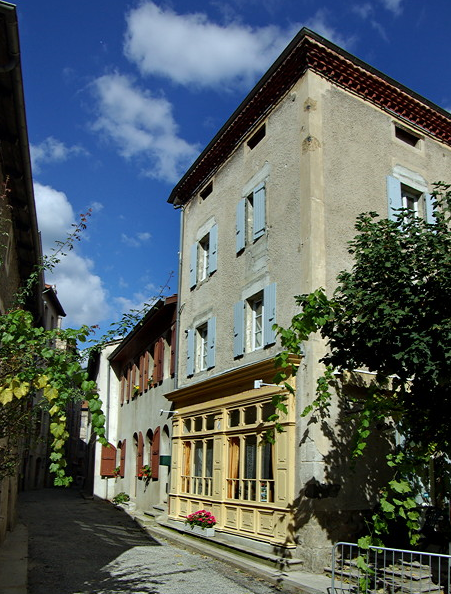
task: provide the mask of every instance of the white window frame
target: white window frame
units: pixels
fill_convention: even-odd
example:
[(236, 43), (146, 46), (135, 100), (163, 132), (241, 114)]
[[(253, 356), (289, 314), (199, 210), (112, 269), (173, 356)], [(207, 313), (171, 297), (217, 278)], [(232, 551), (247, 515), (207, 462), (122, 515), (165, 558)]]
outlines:
[(208, 351), (208, 327), (207, 323), (200, 325), (196, 329), (196, 363), (195, 367), (196, 371), (203, 371), (207, 369)]
[(263, 348), (263, 331), (264, 309), (263, 291), (261, 291), (247, 300), (247, 312), (248, 316), (247, 327), (247, 334), (248, 350), (253, 351), (258, 350)]

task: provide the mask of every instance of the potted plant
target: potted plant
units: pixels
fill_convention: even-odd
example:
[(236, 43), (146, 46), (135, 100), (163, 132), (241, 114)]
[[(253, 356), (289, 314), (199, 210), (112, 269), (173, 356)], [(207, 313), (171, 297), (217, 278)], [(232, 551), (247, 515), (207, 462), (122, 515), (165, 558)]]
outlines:
[(112, 503), (115, 505), (120, 505), (130, 501), (130, 497), (127, 493), (123, 492), (119, 492), (114, 498), (113, 496)]
[(114, 478), (117, 478), (121, 476), (120, 473), (120, 466), (118, 466), (114, 468), (112, 474)]
[(144, 479), (147, 484), (150, 480), (152, 476), (152, 471), (149, 465), (145, 465), (139, 470), (138, 475), (137, 475), (139, 479)]
[(216, 523), (216, 519), (209, 511), (203, 510), (199, 510), (187, 516), (185, 520), (185, 525), (188, 525), (187, 530), (193, 533), (202, 535), (203, 536), (214, 536), (215, 531), (214, 527)]

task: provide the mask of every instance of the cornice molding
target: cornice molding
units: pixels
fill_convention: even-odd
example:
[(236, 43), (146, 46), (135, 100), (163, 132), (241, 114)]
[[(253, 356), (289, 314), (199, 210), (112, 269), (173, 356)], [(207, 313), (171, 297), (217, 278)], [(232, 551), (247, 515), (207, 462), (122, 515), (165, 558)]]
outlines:
[(184, 205), (206, 183), (249, 133), (308, 70), (312, 71), (351, 93), (400, 118), (411, 123), (439, 141), (451, 146), (451, 117), (444, 110), (377, 70), (307, 29), (303, 29), (290, 44), (241, 104), (224, 125), (173, 190), (168, 201), (176, 206)]
[[(238, 368), (203, 380), (178, 389), (164, 395), (168, 400), (175, 403), (177, 407), (207, 400), (213, 400), (218, 397), (221, 397), (233, 394), (252, 391), (255, 395), (254, 380), (261, 379), (266, 383), (272, 383), (274, 377), (277, 372), (274, 362), (274, 358), (270, 358), (256, 363)], [(298, 367), (301, 359), (293, 355), (289, 357), (289, 363)], [(263, 387), (259, 389), (263, 393), (272, 393), (280, 390), (272, 387)]]

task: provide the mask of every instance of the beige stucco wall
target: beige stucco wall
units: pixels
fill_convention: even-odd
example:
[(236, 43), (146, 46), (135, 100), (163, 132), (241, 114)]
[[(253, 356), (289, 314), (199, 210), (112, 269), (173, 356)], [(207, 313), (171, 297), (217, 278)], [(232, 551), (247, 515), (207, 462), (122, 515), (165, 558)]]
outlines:
[[(296, 310), (293, 296), (311, 291), (322, 285), (330, 295), (335, 287), (337, 272), (352, 265), (346, 244), (353, 238), (356, 217), (363, 211), (376, 211), (387, 217), (386, 175), (400, 175), (416, 181), (430, 193), (433, 181), (451, 179), (451, 148), (417, 131), (422, 138), (415, 148), (395, 137), (394, 119), (392, 115), (332, 84), (308, 71), (266, 118), (266, 136), (251, 151), (244, 140), (213, 177), (213, 192), (204, 200), (195, 195), (185, 207), (180, 302), (179, 387), (188, 386), (236, 367), (248, 365), (275, 354), (280, 345), (248, 353), (239, 359), (233, 359), (233, 304), (273, 282), (277, 283), (277, 323), (287, 326)], [(322, 370), (318, 362), (325, 351), (325, 344), (317, 337), (312, 337), (307, 344), (297, 380), (297, 423), (295, 443), (300, 444), (293, 453), (294, 490), (291, 495), (298, 537), (298, 553), (312, 570), (321, 570), (330, 549), (330, 543), (344, 535), (354, 535), (361, 526), (360, 512), (372, 504), (380, 476), (380, 460), (388, 444), (386, 436), (369, 448), (365, 459), (351, 472), (348, 453), (341, 445), (350, 435), (349, 421), (334, 402), (327, 424), (299, 418), (299, 414), (315, 396), (316, 381)], [(237, 256), (235, 250), (235, 210), (237, 202), (262, 180), (266, 183), (266, 234)], [(211, 316), (216, 316), (216, 366), (186, 378), (186, 330), (197, 326)], [(212, 276), (191, 291), (189, 287), (190, 246), (207, 232), (213, 224), (218, 224), (218, 267)], [(305, 487), (315, 481), (319, 484), (338, 485), (339, 491), (323, 499), (306, 497)]]

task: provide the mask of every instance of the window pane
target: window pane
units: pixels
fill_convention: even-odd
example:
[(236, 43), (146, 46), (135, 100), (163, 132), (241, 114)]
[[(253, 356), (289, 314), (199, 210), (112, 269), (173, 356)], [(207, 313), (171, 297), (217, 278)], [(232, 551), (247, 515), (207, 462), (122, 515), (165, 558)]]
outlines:
[(191, 419), (185, 419), (184, 422), (183, 432), (186, 433), (190, 433), (191, 431)]
[(263, 422), (267, 422), (268, 417), (274, 414), (275, 414), (275, 409), (274, 405), (270, 402), (269, 403), (265, 403), (262, 407), (262, 420)]
[(250, 406), (252, 407), (247, 407), (245, 410), (245, 424), (255, 424), (257, 421), (257, 411), (256, 406)]
[(271, 480), (274, 478), (273, 473), (273, 444), (266, 443), (261, 446), (261, 479), (267, 479)]
[(206, 428), (209, 432), (210, 431), (214, 430), (214, 415), (207, 415), (206, 420)]
[(207, 477), (212, 477), (213, 475), (213, 440), (211, 439), (206, 441), (206, 453), (205, 476)]
[(195, 443), (194, 462), (194, 475), (200, 477), (198, 476), (202, 476), (203, 456), (203, 443), (200, 441), (196, 441)]
[(254, 479), (256, 478), (256, 461), (257, 443), (257, 439), (256, 435), (252, 435), (245, 438), (245, 478)]
[(229, 426), (232, 427), (238, 426), (240, 421), (240, 409), (236, 409), (229, 412)]
[(202, 424), (203, 418), (201, 417), (196, 417), (194, 421), (194, 430), (197, 431), (195, 432), (202, 431)]

